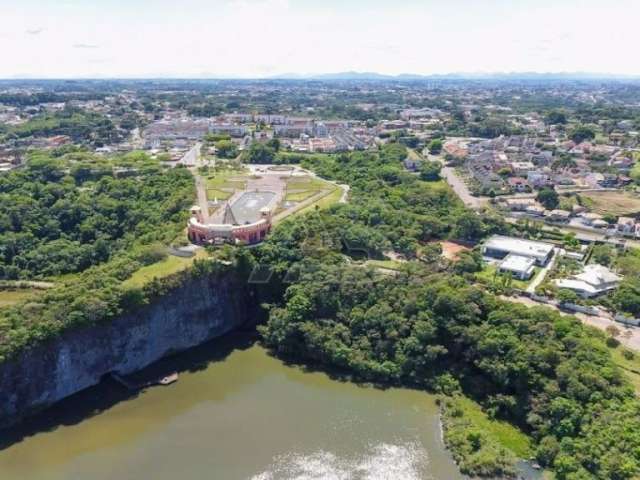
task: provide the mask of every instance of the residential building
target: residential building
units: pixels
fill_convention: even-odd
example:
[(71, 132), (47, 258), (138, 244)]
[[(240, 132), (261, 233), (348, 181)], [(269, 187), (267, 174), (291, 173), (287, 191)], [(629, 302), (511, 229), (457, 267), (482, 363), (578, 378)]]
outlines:
[(636, 225), (635, 219), (630, 217), (619, 217), (616, 226), (617, 231), (623, 234), (631, 234), (635, 233)]
[(233, 137), (239, 138), (244, 136), (248, 132), (245, 126), (227, 123), (212, 123), (209, 127), (209, 132), (212, 133), (223, 134), (227, 134)]
[(527, 172), (527, 180), (530, 185), (535, 188), (541, 188), (539, 187), (549, 186), (553, 185), (553, 181), (548, 173), (538, 170), (534, 170)]
[(524, 192), (532, 190), (525, 178), (519, 177), (512, 177), (507, 179), (507, 183), (511, 189), (516, 192)]
[(569, 222), (571, 216), (571, 212), (565, 210), (555, 209), (557, 210), (552, 210), (549, 214), (549, 216), (550, 220), (558, 222)]
[(520, 280), (527, 280), (531, 278), (535, 270), (536, 259), (530, 257), (513, 254), (508, 254), (498, 266), (498, 271), (502, 273), (508, 273)]
[(487, 240), (483, 246), (483, 255), (494, 258), (503, 259), (510, 254), (531, 258), (535, 261), (536, 265), (542, 266), (546, 265), (553, 255), (554, 247), (552, 244), (542, 242), (527, 240), (519, 238), (494, 235)]
[(582, 273), (567, 279), (559, 279), (554, 282), (560, 288), (565, 288), (573, 291), (584, 298), (589, 298), (597, 296), (617, 288), (622, 278), (622, 277), (614, 273), (606, 267), (598, 264), (586, 265)]
[(536, 206), (537, 204), (536, 200), (532, 198), (510, 198), (503, 200), (505, 204), (510, 211), (526, 211), (528, 207)]
[(524, 161), (519, 161), (517, 162), (511, 162), (510, 166), (512, 171), (516, 175), (526, 175), (529, 171), (535, 170), (535, 166), (532, 162)]

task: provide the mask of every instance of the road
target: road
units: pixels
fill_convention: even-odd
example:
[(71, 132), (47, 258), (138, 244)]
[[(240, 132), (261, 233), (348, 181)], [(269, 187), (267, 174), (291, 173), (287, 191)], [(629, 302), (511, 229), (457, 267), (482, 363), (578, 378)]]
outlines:
[(613, 320), (608, 313), (604, 312), (597, 316), (578, 313), (570, 314), (559, 309), (556, 305), (539, 302), (527, 297), (519, 296), (514, 296), (510, 297), (502, 296), (501, 298), (508, 301), (525, 305), (529, 307), (534, 307), (541, 306), (551, 308), (557, 311), (563, 315), (572, 315), (579, 319), (582, 323), (599, 329), (606, 332), (607, 327), (614, 326), (623, 333), (617, 337), (618, 341), (626, 347), (636, 351), (640, 351), (640, 327), (627, 327)]
[[(611, 188), (593, 188), (575, 187), (565, 188), (557, 187), (556, 190), (558, 194), (581, 193), (605, 192), (612, 191), (620, 191), (619, 189)], [(539, 192), (524, 192), (522, 193), (517, 193), (506, 195), (501, 195), (499, 198), (503, 200), (506, 199), (515, 199), (536, 198)]]
[(459, 177), (454, 168), (445, 166), (443, 165), (441, 172), (441, 176), (443, 177), (466, 206), (474, 210), (480, 210), (488, 204), (488, 198), (478, 197), (473, 196), (469, 190), (465, 182)]
[(528, 219), (532, 221), (543, 223), (542, 230), (549, 231), (557, 230), (564, 233), (573, 233), (579, 236), (578, 238), (590, 241), (595, 241), (612, 244), (617, 246), (623, 244), (630, 247), (640, 248), (640, 241), (621, 237), (612, 237), (588, 227), (582, 227), (564, 224), (560, 225), (556, 224), (548, 224), (544, 223), (542, 218), (524, 215), (516, 216), (512, 213), (504, 216), (506, 222), (514, 224), (523, 219)]

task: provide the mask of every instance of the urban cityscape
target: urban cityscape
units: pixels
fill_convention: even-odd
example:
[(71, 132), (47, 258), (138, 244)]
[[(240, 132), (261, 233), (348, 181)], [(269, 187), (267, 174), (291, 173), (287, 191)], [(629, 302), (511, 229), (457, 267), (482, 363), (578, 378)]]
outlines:
[(0, 39), (10, 50), (0, 70), (0, 477), (4, 480), (212, 479), (217, 480), (462, 480), (471, 478), (533, 480), (640, 479), (640, 74), (626, 53), (640, 9), (632, 1), (594, 2), (473, 2), (325, 3), (264, 0), (170, 3), (26, 0), (9, 2)]

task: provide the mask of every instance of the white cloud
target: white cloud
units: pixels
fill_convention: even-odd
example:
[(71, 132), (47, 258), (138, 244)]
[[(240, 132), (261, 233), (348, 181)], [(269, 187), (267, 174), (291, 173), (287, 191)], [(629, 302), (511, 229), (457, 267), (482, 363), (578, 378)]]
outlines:
[[(444, 3), (439, 1), (367, 3), (358, 8), (342, 6), (336, 3), (277, 0), (185, 0), (178, 2), (142, 0), (115, 5), (104, 2), (66, 1), (63, 9), (56, 1), (4, 0), (10, 4), (3, 12), (3, 33), (13, 48), (7, 49), (0, 64), (0, 77), (10, 77), (19, 72), (37, 76), (151, 76), (155, 75), (192, 76), (206, 72), (211, 75), (260, 76), (286, 72), (315, 73), (354, 70), (388, 73), (426, 73), (492, 71), (585, 71), (640, 74), (640, 68), (627, 53), (634, 43), (635, 22), (640, 16), (640, 2), (632, 0), (611, 0), (606, 4), (595, 0), (518, 2), (454, 0)], [(101, 62), (96, 62), (95, 53), (98, 46)]]

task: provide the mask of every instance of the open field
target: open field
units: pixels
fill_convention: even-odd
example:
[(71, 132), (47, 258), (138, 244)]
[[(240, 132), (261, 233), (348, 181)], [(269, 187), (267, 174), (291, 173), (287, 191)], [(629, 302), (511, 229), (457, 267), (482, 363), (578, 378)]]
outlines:
[(226, 171), (209, 175), (206, 179), (206, 186), (209, 199), (217, 198), (223, 200), (229, 198), (235, 190), (242, 190), (246, 188), (248, 176), (246, 173), (233, 171)]
[[(321, 179), (313, 177), (290, 177), (286, 183), (287, 194), (285, 199), (289, 201), (300, 201), (300, 197), (303, 200), (317, 193), (322, 190), (333, 188), (333, 185), (328, 183)], [(306, 197), (301, 196), (306, 193)]]
[(313, 211), (317, 208), (321, 210), (328, 208), (337, 203), (338, 203), (342, 195), (342, 191), (338, 186), (331, 185), (332, 189), (327, 191), (327, 193), (316, 201), (305, 207), (295, 212), (293, 215), (298, 215), (306, 213)]
[(407, 148), (407, 158), (411, 159), (409, 160), (419, 161), (423, 160), (422, 156), (417, 152), (413, 149), (409, 148)]
[(5, 307), (11, 306), (20, 302), (36, 296), (45, 291), (40, 289), (26, 288), (22, 289), (14, 289), (0, 290), (0, 308)]
[(389, 259), (383, 260), (377, 260), (373, 259), (365, 261), (365, 265), (371, 266), (375, 268), (379, 268), (396, 271), (400, 271), (402, 269), (403, 263), (398, 261)]
[(300, 177), (289, 177), (287, 180), (287, 189), (298, 189), (302, 188), (311, 189), (319, 189), (326, 188), (327, 182), (321, 179), (316, 177), (306, 176)]
[(640, 352), (633, 352), (633, 358), (629, 359), (625, 358), (623, 354), (623, 350), (627, 350), (624, 346), (620, 345), (614, 349), (610, 349), (614, 362), (619, 366), (635, 388), (636, 394), (640, 395)]
[(530, 457), (533, 451), (530, 438), (520, 430), (511, 424), (505, 421), (494, 419), (490, 419), (477, 403), (470, 399), (465, 397), (458, 397), (457, 400), (464, 413), (464, 417), (470, 421), (472, 425), (480, 430), (485, 432), (493, 438), (504, 447), (510, 450), (520, 458), (526, 459)]
[(212, 200), (227, 200), (233, 193), (230, 191), (225, 191), (218, 189), (207, 189), (207, 197)]
[(195, 256), (190, 258), (183, 258), (170, 255), (159, 262), (149, 265), (143, 267), (137, 271), (129, 278), (122, 283), (123, 288), (141, 288), (147, 283), (155, 278), (162, 278), (189, 268), (195, 259), (207, 257), (207, 253), (203, 250), (198, 250)]
[(300, 202), (306, 200), (314, 195), (320, 191), (318, 190), (305, 190), (301, 191), (288, 191), (285, 197), (285, 201), (294, 202)]
[(588, 207), (594, 212), (603, 215), (608, 215), (623, 216), (632, 215), (640, 213), (640, 197), (627, 192), (619, 191), (605, 191), (601, 192), (592, 192), (580, 194), (584, 205)]
[(320, 179), (308, 176), (309, 177), (291, 177), (287, 179), (285, 201), (300, 202), (309, 198), (323, 190), (330, 190), (334, 186)]

